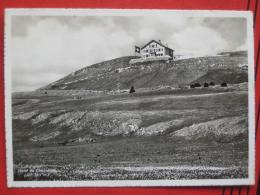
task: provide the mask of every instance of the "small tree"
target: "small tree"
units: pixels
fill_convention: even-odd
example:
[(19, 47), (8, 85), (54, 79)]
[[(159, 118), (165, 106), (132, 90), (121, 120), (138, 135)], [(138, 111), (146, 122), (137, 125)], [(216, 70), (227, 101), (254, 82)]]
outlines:
[(209, 85), (206, 81), (204, 84), (204, 87), (209, 87)]
[(209, 85), (214, 86), (215, 84), (215, 83), (211, 81), (209, 84)]
[(224, 83), (221, 83), (221, 87), (227, 87), (227, 83), (226, 82), (222, 82)]
[(195, 82), (194, 87), (201, 87), (201, 84), (200, 83), (196, 83)]
[(129, 93), (134, 93), (135, 91), (134, 86), (131, 86)]

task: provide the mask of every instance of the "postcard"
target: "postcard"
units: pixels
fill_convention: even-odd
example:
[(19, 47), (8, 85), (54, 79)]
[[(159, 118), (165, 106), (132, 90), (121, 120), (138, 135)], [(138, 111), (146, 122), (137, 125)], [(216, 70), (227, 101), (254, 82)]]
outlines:
[(254, 184), (254, 163), (255, 137), (253, 32), (252, 13), (245, 11), (138, 10), (119, 9), (5, 9), (5, 109), (7, 161), (7, 178), (9, 187), (27, 187), (138, 186), (189, 186), (246, 185)]

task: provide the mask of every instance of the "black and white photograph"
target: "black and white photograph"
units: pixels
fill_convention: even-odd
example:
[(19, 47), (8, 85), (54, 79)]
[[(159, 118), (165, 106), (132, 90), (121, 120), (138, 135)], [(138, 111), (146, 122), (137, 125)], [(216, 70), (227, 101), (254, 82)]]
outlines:
[(7, 9), (5, 13), (5, 114), (7, 167), (8, 187), (127, 186), (193, 186), (226, 185), (248, 185), (254, 183), (254, 149), (255, 145), (253, 36), (252, 13), (244, 11), (209, 11), (94, 9)]

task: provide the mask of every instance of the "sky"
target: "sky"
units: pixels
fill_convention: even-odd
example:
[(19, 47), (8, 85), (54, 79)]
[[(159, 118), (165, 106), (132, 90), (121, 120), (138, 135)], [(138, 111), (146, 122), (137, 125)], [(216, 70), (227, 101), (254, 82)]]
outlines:
[(79, 69), (102, 61), (124, 56), (134, 55), (134, 46), (136, 45), (141, 47), (151, 40), (160, 40), (169, 47), (175, 50), (175, 54), (184, 55), (193, 55), (197, 56), (214, 55), (223, 51), (227, 51), (246, 50), (247, 41), (246, 28), (246, 19), (242, 18), (182, 17), (170, 17), (160, 16), (12, 16), (11, 23), (11, 45), (12, 87), (12, 91), (30, 91), (42, 87), (63, 77)]

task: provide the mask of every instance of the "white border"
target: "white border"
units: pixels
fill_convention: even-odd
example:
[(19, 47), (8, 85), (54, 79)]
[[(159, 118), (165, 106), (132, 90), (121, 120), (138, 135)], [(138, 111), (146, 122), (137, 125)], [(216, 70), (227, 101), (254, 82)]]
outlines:
[[(255, 98), (254, 75), (254, 64), (253, 27), (252, 12), (246, 11), (206, 11), (198, 10), (194, 11), (188, 10), (161, 10), (113, 9), (5, 9), (5, 39), (4, 43), (5, 47), (4, 52), (5, 52), (4, 59), (5, 64), (4, 68), (5, 80), (5, 114), (6, 136), (6, 141), (7, 183), (8, 187), (98, 187), (143, 186), (193, 186), (240, 185), (253, 185), (255, 181)], [(248, 171), (249, 177), (244, 179), (206, 179), (184, 180), (118, 180), (78, 181), (14, 181), (13, 174), (13, 161), (12, 138), (12, 120), (11, 97), (11, 67), (12, 61), (10, 54), (12, 50), (10, 42), (11, 42), (11, 16), (15, 15), (20, 16), (24, 15), (43, 16), (61, 16), (63, 15), (70, 16), (148, 16), (163, 15), (171, 17), (177, 16), (190, 17), (231, 17), (233, 18), (238, 17), (247, 18), (247, 33), (248, 55), (248, 111), (249, 133), (249, 148)]]

